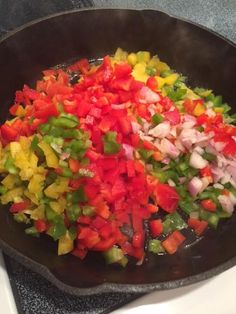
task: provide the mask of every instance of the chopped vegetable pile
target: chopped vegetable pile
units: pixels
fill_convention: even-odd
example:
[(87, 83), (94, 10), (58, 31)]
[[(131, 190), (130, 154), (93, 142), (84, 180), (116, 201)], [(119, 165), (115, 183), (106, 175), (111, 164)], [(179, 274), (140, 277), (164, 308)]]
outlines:
[(7, 121), (1, 126), (0, 171), (2, 178), (0, 188), (0, 200), (2, 204), (10, 204), (10, 211), (17, 222), (28, 224), (25, 233), (35, 236), (45, 233), (58, 242), (58, 255), (70, 253), (83, 260), (89, 251), (101, 251), (108, 264), (117, 263), (125, 267), (129, 257), (141, 265), (147, 251), (157, 254), (174, 254), (186, 239), (185, 228), (200, 237), (210, 227), (217, 228), (219, 221), (232, 215), (236, 201), (236, 137), (235, 116), (229, 114), (230, 107), (211, 91), (200, 88), (191, 89), (185, 84), (186, 78), (172, 70), (156, 56), (151, 57), (149, 52), (145, 51), (130, 54), (118, 48), (114, 56), (107, 56), (99, 63), (89, 63), (87, 59), (82, 59), (66, 68), (46, 70), (34, 90), (25, 85), (22, 91), (17, 91), (14, 104), (10, 108), (12, 119)]

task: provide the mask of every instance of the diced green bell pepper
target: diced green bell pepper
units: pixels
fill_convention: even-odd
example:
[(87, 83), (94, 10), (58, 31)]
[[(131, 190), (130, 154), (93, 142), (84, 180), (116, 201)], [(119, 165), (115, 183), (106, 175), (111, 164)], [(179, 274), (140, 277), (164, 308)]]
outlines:
[(156, 254), (160, 254), (165, 252), (165, 251), (162, 245), (161, 246), (161, 241), (156, 239), (151, 239), (150, 241), (149, 239), (148, 246), (148, 251), (153, 253)]

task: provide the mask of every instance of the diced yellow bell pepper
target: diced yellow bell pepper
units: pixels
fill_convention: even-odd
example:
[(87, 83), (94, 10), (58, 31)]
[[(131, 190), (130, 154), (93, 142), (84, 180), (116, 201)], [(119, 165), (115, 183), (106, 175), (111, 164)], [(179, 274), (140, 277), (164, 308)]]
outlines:
[(6, 204), (10, 202), (14, 202), (14, 200), (15, 200), (23, 195), (23, 187), (18, 187), (16, 188), (15, 188), (9, 191), (0, 197), (1, 202), (2, 204)]
[(43, 204), (40, 205), (35, 209), (31, 211), (30, 218), (34, 220), (43, 219), (45, 218), (45, 208)]
[(144, 63), (137, 63), (134, 67), (132, 72), (133, 78), (134, 76), (135, 80), (140, 81), (146, 83), (146, 82), (149, 77), (147, 73), (146, 72), (146, 64)]
[(55, 202), (53, 201), (49, 203), (50, 207), (57, 213), (59, 214), (63, 213), (66, 207), (66, 202), (65, 198), (60, 198)]
[(191, 100), (200, 99), (200, 95), (199, 97), (196, 93), (192, 92), (194, 91), (188, 88), (187, 87), (184, 83), (183, 85), (183, 88), (187, 90), (185, 96), (187, 98)]
[(199, 103), (198, 103), (194, 109), (193, 111), (193, 115), (198, 117), (199, 116), (203, 114), (204, 112), (205, 114), (205, 108), (203, 104)]
[(151, 56), (150, 58), (150, 52), (146, 51), (138, 51), (136, 55), (137, 55), (137, 59), (138, 63), (142, 63), (143, 62), (147, 64), (150, 60)]
[(223, 113), (224, 112), (224, 108), (220, 107), (216, 107), (212, 109), (217, 113)]
[(165, 84), (169, 85), (173, 85), (178, 78), (180, 76), (176, 73), (172, 73), (174, 74), (171, 74), (164, 78), (165, 82)]
[(35, 169), (36, 167), (37, 169), (38, 159), (38, 158), (35, 153), (31, 152), (30, 151), (29, 158), (29, 162), (31, 166), (31, 168)]
[(59, 164), (59, 162), (58, 158), (54, 152), (50, 145), (42, 141), (37, 145), (40, 147), (44, 153), (46, 160), (47, 166), (51, 168), (58, 168)]
[(23, 106), (19, 105), (19, 106), (16, 111), (16, 116), (21, 117), (25, 116), (25, 108), (24, 110)]
[(127, 58), (128, 63), (132, 66), (136, 66), (135, 65), (137, 62), (137, 55), (134, 53), (130, 53)]
[(33, 204), (39, 205), (39, 202), (37, 198), (34, 194), (31, 194), (28, 190), (27, 188), (25, 191), (24, 189), (24, 195), (32, 201), (32, 203), (35, 203)]
[(212, 92), (212, 90), (205, 90), (201, 92), (198, 94), (202, 97), (206, 97), (209, 96)]
[(65, 235), (60, 238), (58, 242), (58, 255), (63, 255), (68, 253), (72, 251), (74, 247), (74, 243), (70, 236), (69, 232), (67, 231)]
[(127, 59), (128, 53), (120, 48), (118, 48), (115, 53), (114, 56), (114, 60), (117, 61), (126, 61)]
[(164, 62), (158, 61), (156, 67), (156, 69), (160, 72), (166, 71), (171, 69), (170, 68), (165, 62)]
[(69, 191), (68, 182), (69, 184), (69, 179), (60, 177), (62, 178), (57, 178), (55, 182), (48, 186), (44, 191), (44, 192), (46, 196), (54, 199), (58, 199), (60, 196), (62, 194)]
[(19, 142), (23, 151), (27, 154), (31, 151), (30, 150), (31, 142), (29, 138), (24, 136), (21, 136), (19, 140)]
[(40, 174), (34, 174), (30, 180), (28, 185), (28, 189), (30, 193), (38, 195), (36, 194), (38, 194), (42, 191), (43, 187), (43, 186), (42, 182), (43, 183), (45, 179), (45, 176)]
[(19, 142), (11, 142), (9, 145), (10, 151), (12, 158), (16, 158), (14, 157), (22, 151), (22, 150), (21, 146)]
[(16, 176), (12, 174), (8, 174), (1, 182), (7, 189), (12, 189), (15, 185), (18, 180), (17, 180)]
[(159, 59), (157, 56), (153, 56), (149, 62), (148, 65), (148, 67), (157, 69), (157, 67), (159, 63), (160, 60)]
[(155, 76), (155, 77), (157, 81), (157, 88), (158, 90), (162, 88), (163, 87), (165, 83), (165, 79), (159, 76)]

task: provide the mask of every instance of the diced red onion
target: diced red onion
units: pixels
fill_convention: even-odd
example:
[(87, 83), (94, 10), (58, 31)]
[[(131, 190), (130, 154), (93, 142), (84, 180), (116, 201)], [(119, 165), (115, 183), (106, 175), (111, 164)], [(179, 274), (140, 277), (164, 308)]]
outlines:
[(144, 140), (152, 142), (153, 141), (153, 137), (145, 135), (143, 135), (142, 134), (141, 139)]
[(234, 167), (230, 165), (230, 166), (227, 167), (227, 171), (229, 172), (235, 182), (236, 180), (236, 167)]
[(224, 186), (222, 184), (216, 183), (213, 185), (214, 188), (223, 190), (224, 188)]
[(61, 156), (60, 154), (60, 159), (63, 160), (68, 159), (70, 157), (70, 153), (66, 152), (62, 152)]
[(123, 149), (124, 147), (126, 157), (128, 158), (126, 159), (133, 159), (133, 154), (134, 150), (133, 146), (126, 144), (122, 144)]
[(193, 152), (190, 157), (190, 163), (189, 161), (190, 166), (191, 166), (196, 169), (201, 169), (205, 168), (208, 164), (208, 161), (202, 158), (202, 156), (196, 152)]
[(225, 184), (229, 182), (231, 178), (231, 176), (228, 172), (228, 170), (227, 172), (225, 169), (224, 174), (220, 181), (222, 184)]
[(133, 133), (139, 133), (137, 132), (141, 129), (141, 125), (138, 123), (134, 121), (131, 121), (131, 124)]
[(171, 135), (176, 138), (177, 136), (177, 128), (174, 126), (172, 126), (170, 130), (170, 135)]
[(146, 170), (149, 171), (153, 171), (153, 165), (151, 164), (146, 164)]
[(189, 193), (193, 196), (195, 196), (202, 190), (203, 184), (201, 179), (197, 177), (193, 177), (188, 184), (188, 189)]
[(169, 134), (170, 130), (170, 123), (168, 122), (164, 122), (157, 125), (157, 126), (150, 130), (149, 130), (148, 134), (154, 136), (152, 137), (164, 138)]
[(94, 123), (94, 117), (89, 115), (87, 115), (85, 119), (85, 123), (89, 125), (93, 125)]
[(226, 143), (220, 142), (216, 142), (215, 145), (215, 149), (219, 152), (221, 152), (224, 148), (226, 145)]
[(202, 147), (198, 146), (196, 146), (195, 148), (194, 146), (194, 151), (201, 155), (204, 153), (204, 149)]
[(224, 175), (224, 173), (222, 169), (218, 167), (213, 166), (212, 168), (211, 166), (211, 170), (213, 175), (214, 182), (217, 183)]
[(152, 105), (149, 105), (147, 109), (152, 116), (156, 113), (156, 106), (154, 104), (150, 104)]
[(180, 184), (184, 183), (186, 181), (186, 177), (179, 177), (179, 180)]
[(117, 110), (121, 110), (126, 108), (126, 107), (124, 103), (122, 104), (111, 104), (111, 108)]
[(184, 122), (181, 127), (184, 129), (190, 129), (194, 127), (196, 123), (193, 121), (187, 121), (189, 122)]
[(61, 154), (62, 150), (62, 148), (58, 145), (55, 143), (51, 143), (50, 145), (57, 153)]
[(231, 184), (235, 189), (236, 187), (236, 182), (235, 179), (234, 181), (232, 177), (229, 182), (230, 184), (231, 182)]
[(184, 121), (187, 122), (194, 122), (196, 125), (196, 118), (194, 116), (187, 114), (186, 114), (182, 117), (184, 117)]
[(219, 197), (218, 195), (218, 199), (221, 205), (223, 210), (230, 214), (233, 213), (234, 209), (234, 206), (229, 196), (224, 195), (220, 195)]
[(178, 147), (176, 148), (183, 152), (185, 152), (186, 149), (182, 144), (180, 140), (179, 142), (178, 138), (175, 142), (175, 146)]
[(229, 197), (234, 206), (236, 205), (236, 198), (233, 193), (230, 192), (229, 195)]
[(202, 188), (200, 192), (203, 192), (207, 187), (210, 183), (208, 177), (203, 177), (202, 179), (201, 177), (202, 184)]
[(209, 107), (206, 111), (206, 114), (210, 117), (215, 117), (216, 114), (215, 111), (214, 111), (210, 108)]
[(169, 185), (169, 186), (174, 187), (176, 186), (175, 182), (171, 179), (167, 179), (169, 180), (167, 181)]
[(176, 147), (176, 146), (171, 143), (168, 139), (165, 138), (161, 140), (160, 149), (160, 150), (162, 153), (166, 153), (168, 155), (173, 158), (177, 158), (179, 156), (180, 152)]
[(189, 214), (190, 218), (199, 219), (199, 212), (195, 211), (196, 212), (192, 212)]
[(162, 161), (162, 163), (166, 164), (167, 166), (170, 162), (170, 158), (169, 157), (165, 157)]
[(137, 97), (140, 103), (155, 103), (161, 100), (160, 96), (157, 93), (153, 91), (149, 88), (147, 86), (143, 86), (139, 91), (137, 95)]
[(151, 125), (150, 123), (146, 122), (146, 120), (144, 120), (145, 122), (143, 124), (143, 129), (145, 133), (148, 133), (148, 131)]

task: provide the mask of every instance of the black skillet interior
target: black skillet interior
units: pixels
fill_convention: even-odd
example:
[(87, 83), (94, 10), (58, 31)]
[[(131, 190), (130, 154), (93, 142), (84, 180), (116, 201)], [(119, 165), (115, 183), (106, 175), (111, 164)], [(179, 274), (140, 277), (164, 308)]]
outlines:
[[(195, 25), (177, 19), (157, 11), (113, 10), (93, 10), (77, 11), (55, 16), (30, 25), (7, 38), (0, 43), (0, 88), (1, 122), (7, 117), (7, 110), (13, 99), (15, 90), (20, 89), (24, 83), (32, 85), (40, 76), (40, 72), (45, 69), (77, 57), (97, 58), (112, 53), (119, 47), (129, 51), (148, 50), (160, 57), (178, 71), (189, 77), (189, 83), (193, 86), (201, 86), (212, 89), (218, 94), (223, 95), (224, 99), (232, 105), (236, 102), (235, 90), (236, 72), (236, 48), (230, 43), (210, 32)], [(200, 280), (215, 274), (234, 264), (236, 255), (236, 216), (221, 225), (217, 231), (209, 231), (206, 237), (191, 247), (185, 247), (173, 256), (150, 257), (149, 262), (137, 267), (132, 266), (122, 269), (118, 267), (106, 266), (98, 256), (92, 255), (84, 262), (71, 256), (57, 257), (55, 244), (46, 238), (36, 239), (25, 235), (22, 226), (14, 222), (7, 210), (0, 209), (0, 244), (6, 252), (34, 270), (39, 272), (53, 282), (60, 288), (70, 293), (80, 295), (108, 291), (150, 291), (154, 289), (170, 288)]]

